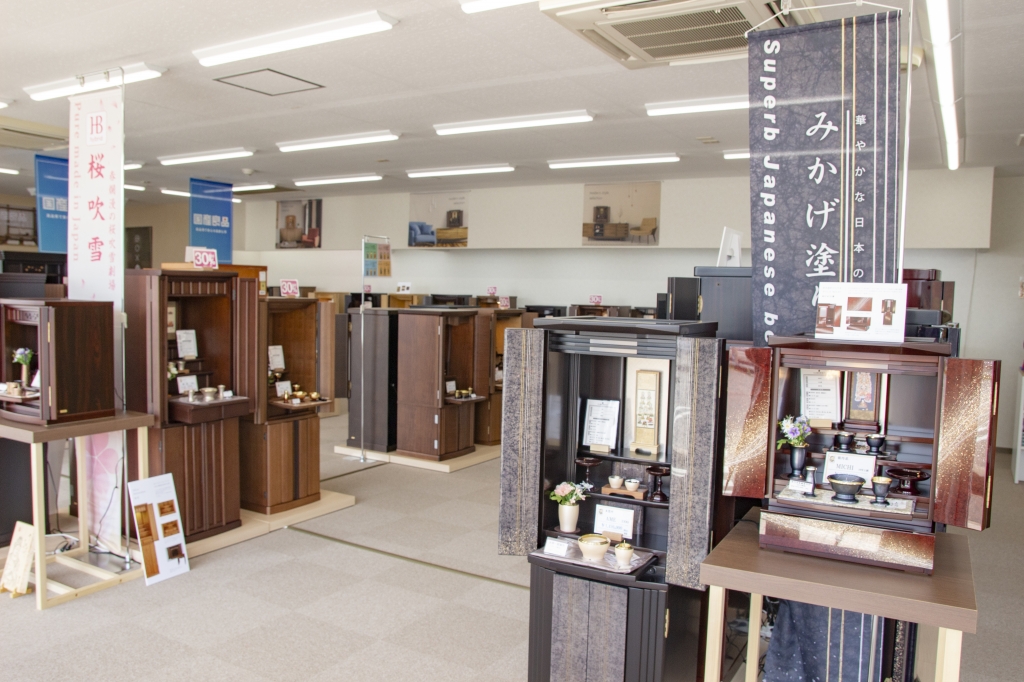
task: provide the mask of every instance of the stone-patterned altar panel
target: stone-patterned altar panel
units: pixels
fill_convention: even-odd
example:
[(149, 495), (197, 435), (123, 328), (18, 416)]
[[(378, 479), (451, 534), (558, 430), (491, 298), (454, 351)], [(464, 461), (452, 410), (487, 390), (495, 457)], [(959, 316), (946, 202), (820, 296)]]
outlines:
[(935, 502), (934, 521), (959, 527), (982, 530), (988, 527), (991, 502), (992, 470), (996, 424), (995, 404), (1000, 373), (1000, 362), (949, 357), (946, 361), (942, 385), (942, 398), (938, 439), (938, 454), (934, 475)]
[(699, 579), (700, 562), (707, 556), (709, 548), (717, 445), (718, 389), (724, 342), (716, 339), (678, 337), (674, 393), (675, 404), (672, 427), (672, 459), (668, 531), (668, 548), (666, 564), (666, 580), (670, 583), (693, 589), (705, 590)]
[(623, 680), (625, 660), (628, 592), (626, 588), (591, 581), (588, 619), (587, 682), (619, 682)]
[(589, 623), (591, 590), (589, 581), (560, 574), (553, 576), (552, 595), (552, 623), (550, 680), (562, 682), (587, 682)]
[(537, 548), (539, 532), (541, 495), (540, 474), (542, 450), (543, 380), (544, 372), (544, 346), (545, 334), (544, 330), (511, 328), (506, 330), (504, 364), (499, 525), (499, 553), (506, 555), (525, 555)]
[(725, 438), (722, 495), (761, 498), (765, 497), (767, 461), (771, 431), (770, 406), (772, 362), (772, 348), (737, 347), (728, 350), (727, 400), (725, 410)]

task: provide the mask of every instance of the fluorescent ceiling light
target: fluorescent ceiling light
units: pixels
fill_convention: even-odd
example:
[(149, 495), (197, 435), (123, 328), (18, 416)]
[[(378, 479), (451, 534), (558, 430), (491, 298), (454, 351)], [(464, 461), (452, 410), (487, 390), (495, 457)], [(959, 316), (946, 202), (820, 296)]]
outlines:
[(194, 55), (202, 65), (208, 67), (251, 58), (383, 31), (391, 29), (398, 21), (376, 11), (372, 11), (352, 16), (286, 30), (193, 51)]
[(316, 186), (320, 185), (339, 184), (362, 182), (377, 181), (382, 180), (382, 176), (375, 174), (366, 174), (362, 175), (325, 178), (314, 178), (293, 181), (297, 187)]
[(253, 155), (253, 151), (242, 148), (232, 148), (228, 149), (218, 150), (188, 154), (158, 157), (161, 164), (165, 166), (237, 158), (248, 157)]
[(549, 169), (559, 169), (593, 167), (661, 163), (680, 162), (680, 156), (673, 154), (661, 154), (653, 155), (618, 157), (611, 157), (584, 159), (548, 161)]
[(289, 152), (346, 146), (397, 140), (400, 135), (387, 130), (310, 139), (276, 143), (281, 152)]
[(749, 150), (733, 150), (731, 151), (727, 151), (723, 153), (723, 157), (725, 160), (750, 159), (750, 154)]
[[(184, 197), (191, 197), (191, 193), (184, 191), (174, 190), (163, 188), (160, 189), (161, 193), (167, 195), (177, 196)], [(242, 203), (241, 199), (236, 198), (232, 198), (231, 201), (233, 203)], [(124, 187), (128, 187), (127, 185)]]
[(0, 174), (19, 175), (20, 171), (16, 169), (0, 168)]
[(6, 99), (0, 99), (0, 109), (8, 107), (12, 102), (12, 100)]
[(524, 4), (528, 4), (538, 0), (472, 0), (461, 4), (462, 10), (466, 13), (474, 13)]
[(124, 72), (124, 84), (159, 78), (166, 69), (147, 65), (141, 62), (85, 76), (68, 78), (40, 85), (27, 87), (23, 89), (34, 101), (41, 101), (99, 90), (111, 87), (116, 87), (122, 84), (122, 67)]
[(136, 170), (141, 168), (145, 165), (140, 162), (126, 162), (123, 166), (123, 171)]
[(465, 175), (508, 172), (512, 172), (516, 168), (507, 164), (500, 165), (466, 167), (458, 168), (427, 169), (407, 171), (408, 178), (421, 178)]
[(585, 122), (593, 121), (593, 117), (587, 110), (577, 110), (556, 113), (488, 119), (445, 124), (435, 124), (434, 127), (438, 135), (451, 135), (467, 133), (514, 129)]
[(267, 183), (267, 184), (236, 185), (232, 186), (232, 192), (239, 192), (254, 191), (275, 189), (276, 185)]
[(646, 109), (649, 116), (673, 115), (681, 114), (749, 109), (749, 100), (747, 95), (725, 97), (645, 104)]
[(143, 186), (127, 184), (124, 184), (124, 189), (128, 190), (137, 191), (145, 191), (146, 188)]
[(936, 80), (938, 105), (940, 110), (946, 154), (947, 165), (950, 170), (956, 170), (960, 164), (960, 139), (957, 115), (952, 40), (953, 40), (948, 0), (926, 0), (928, 31), (932, 49), (931, 62)]

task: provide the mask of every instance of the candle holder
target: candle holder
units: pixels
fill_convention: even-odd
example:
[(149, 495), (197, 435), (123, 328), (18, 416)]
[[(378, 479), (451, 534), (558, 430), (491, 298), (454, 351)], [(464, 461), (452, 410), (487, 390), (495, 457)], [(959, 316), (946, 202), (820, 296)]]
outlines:
[(917, 496), (919, 493), (917, 487), (917, 482), (930, 479), (930, 474), (924, 471), (917, 469), (911, 469), (899, 467), (892, 467), (886, 470), (886, 476), (899, 481), (899, 484), (893, 492), (900, 494)]
[(647, 467), (647, 473), (651, 478), (650, 491), (648, 495), (648, 500), (652, 502), (669, 502), (669, 496), (662, 492), (662, 478), (671, 472), (667, 467), (659, 466)]
[(804, 492), (803, 495), (809, 497), (817, 497), (814, 489), (815, 483), (815, 473), (818, 468), (812, 465), (809, 465), (804, 468), (806, 477), (804, 481), (811, 485), (811, 492)]
[(872, 478), (872, 489), (876, 499), (870, 503), (878, 505), (890, 505), (886, 499), (892, 482), (891, 478), (883, 476), (876, 476)]

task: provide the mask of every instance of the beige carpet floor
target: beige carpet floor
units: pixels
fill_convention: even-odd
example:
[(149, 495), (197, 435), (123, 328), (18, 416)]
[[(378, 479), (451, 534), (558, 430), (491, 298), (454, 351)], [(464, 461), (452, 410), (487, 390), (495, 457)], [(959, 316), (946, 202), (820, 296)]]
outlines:
[[(529, 602), (527, 565), (524, 559), (497, 556), (498, 462), (489, 462), (448, 475), (389, 464), (351, 471), (325, 481), (323, 487), (356, 495), (356, 506), (195, 559), (190, 574), (148, 588), (139, 580), (39, 613), (30, 598), (0, 599), (0, 679), (13, 681), (60, 679), (91, 680), (342, 680), (352, 682), (411, 678), (419, 681), (526, 680)], [(991, 530), (970, 534), (980, 614), (979, 634), (964, 636), (962, 680), (968, 682), (1021, 680), (1021, 634), (1024, 630), (1024, 487), (1011, 484), (1007, 455), (999, 455)]]

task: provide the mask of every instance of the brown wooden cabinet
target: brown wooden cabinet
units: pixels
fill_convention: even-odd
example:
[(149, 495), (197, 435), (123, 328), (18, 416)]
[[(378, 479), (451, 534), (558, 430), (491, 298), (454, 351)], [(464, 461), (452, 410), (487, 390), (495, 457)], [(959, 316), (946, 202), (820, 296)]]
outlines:
[(21, 381), (23, 377), (22, 365), (13, 362), (14, 352), (20, 348), (27, 348), (34, 353), (27, 372), (28, 382), (39, 371), (39, 388), (34, 390), (27, 386), (20, 397), (0, 393), (0, 415), (11, 420), (41, 424), (65, 422), (111, 416), (115, 414), (114, 374), (113, 305), (108, 302), (74, 301), (63, 299), (0, 299), (0, 333), (3, 381)]
[(319, 419), (314, 413), (301, 416), (256, 424), (247, 421), (243, 422), (241, 445), (241, 474), (242, 506), (247, 509), (267, 514), (288, 510), (320, 499), (319, 480), (319, 456), (320, 446)]
[[(254, 334), (257, 346), (254, 352), (263, 379), (257, 383), (255, 412), (241, 421), (241, 503), (244, 508), (266, 514), (276, 513), (319, 500), (319, 470), (320, 454), (318, 409), (332, 407), (334, 399), (335, 305), (331, 299), (270, 297), (259, 302)], [(279, 398), (276, 389), (276, 381), (289, 381), (295, 391), (308, 394), (298, 398)], [(285, 369), (269, 367), (269, 348), (273, 346), (281, 346)], [(320, 394), (320, 399), (310, 399), (313, 392)]]
[(439, 461), (474, 452), (474, 405), (484, 398), (457, 400), (452, 394), (455, 390), (473, 388), (476, 309), (438, 308), (417, 308), (400, 311), (398, 327), (397, 442), (398, 454)]
[[(129, 409), (156, 414), (159, 424), (150, 430), (150, 474), (172, 473), (181, 502), (184, 531), (189, 543), (240, 526), (239, 469), (239, 417), (250, 413), (258, 371), (255, 366), (255, 342), (248, 330), (257, 314), (260, 280), (226, 272), (170, 269), (142, 269), (125, 271), (125, 308), (128, 320), (125, 336), (126, 397)], [(191, 402), (178, 394), (176, 378), (168, 378), (168, 363), (180, 360), (202, 388), (222, 385), (235, 395), (221, 400)], [(193, 360), (178, 359), (174, 329), (195, 329), (199, 355)], [(134, 457), (129, 457), (129, 479), (136, 477)], [(135, 455), (136, 443), (128, 439), (129, 454)]]
[(495, 446), (501, 442), (502, 380), (504, 365), (505, 330), (511, 328), (530, 328), (537, 314), (517, 309), (482, 308), (478, 312), (475, 322), (474, 392), (485, 399), (476, 405), (475, 428), (475, 443)]

